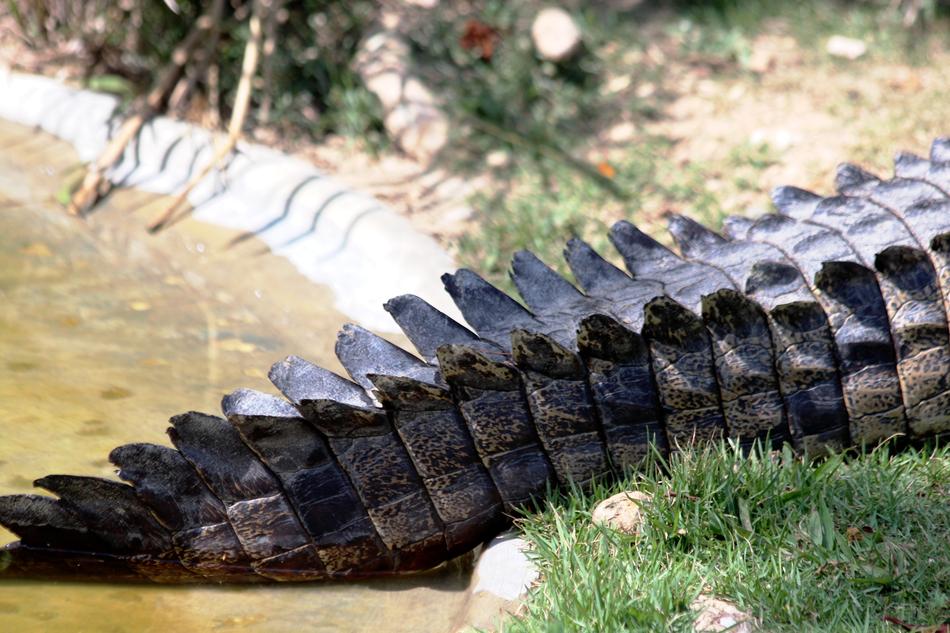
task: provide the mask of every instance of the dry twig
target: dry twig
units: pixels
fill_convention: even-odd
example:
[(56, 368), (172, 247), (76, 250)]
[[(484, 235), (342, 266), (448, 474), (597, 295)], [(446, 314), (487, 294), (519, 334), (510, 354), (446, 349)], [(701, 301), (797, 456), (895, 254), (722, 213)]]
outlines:
[(261, 0), (270, 4), (267, 18), (264, 22), (264, 34), (261, 65), (262, 69), (262, 96), (260, 105), (257, 111), (257, 120), (259, 124), (265, 125), (270, 123), (273, 93), (274, 55), (276, 50), (277, 34), (284, 0)]
[(262, 37), (262, 20), (267, 17), (262, 15), (267, 9), (260, 0), (255, 0), (249, 23), (250, 35), (244, 53), (241, 74), (235, 96), (235, 104), (229, 124), (227, 136), (217, 145), (212, 158), (207, 165), (190, 180), (165, 211), (148, 225), (149, 232), (155, 232), (164, 228), (187, 199), (192, 190), (227, 156), (231, 153), (240, 137), (242, 128), (248, 112), (252, 87), (252, 79), (256, 72), (260, 53)]
[(196, 47), (220, 19), (220, 14), (216, 16), (210, 12), (216, 8), (220, 11), (223, 3), (215, 1), (208, 12), (199, 17), (186, 37), (174, 51), (170, 63), (166, 68), (157, 83), (149, 93), (135, 103), (131, 109), (132, 113), (123, 123), (96, 161), (88, 170), (82, 184), (72, 197), (66, 209), (70, 214), (80, 216), (84, 214), (112, 189), (112, 183), (106, 176), (106, 172), (119, 160), (128, 145), (146, 122), (163, 108), (174, 88), (183, 76), (184, 69)]
[(197, 50), (194, 56), (194, 64), (190, 69), (186, 69), (187, 80), (179, 83), (169, 100), (168, 107), (171, 112), (181, 111), (185, 106), (186, 102), (194, 92), (199, 81), (205, 79), (210, 91), (210, 68), (215, 57), (221, 33), (220, 22), (224, 7), (224, 0), (215, 0), (209, 12), (215, 19), (207, 36), (204, 46)]

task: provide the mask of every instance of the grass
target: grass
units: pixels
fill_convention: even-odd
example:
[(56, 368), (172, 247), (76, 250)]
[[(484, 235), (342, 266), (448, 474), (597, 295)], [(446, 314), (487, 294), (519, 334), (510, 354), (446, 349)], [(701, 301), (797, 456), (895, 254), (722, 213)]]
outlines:
[[(504, 632), (597, 631), (690, 631), (693, 617), (687, 605), (703, 591), (725, 599), (758, 618), (765, 631), (896, 631), (882, 619), (886, 615), (911, 623), (934, 626), (950, 618), (950, 451), (947, 447), (890, 454), (886, 448), (851, 458), (836, 455), (815, 466), (787, 452), (744, 456), (732, 447), (720, 446), (675, 454), (661, 473), (643, 474), (587, 495), (576, 490), (549, 500), (542, 512), (520, 519), (520, 527), (531, 545), (543, 579), (526, 600), (523, 616), (506, 622)], [(655, 501), (645, 506), (643, 530), (636, 538), (591, 525), (590, 513), (597, 500), (631, 488), (650, 493)]]
[(662, 138), (644, 136), (617, 161), (599, 163), (594, 167), (610, 174), (610, 179), (623, 194), (619, 197), (571, 166), (552, 160), (539, 161), (528, 165), (517, 165), (505, 187), (475, 196), (471, 201), (476, 213), (477, 230), (460, 238), (458, 244), (460, 264), (472, 268), (503, 289), (511, 291), (515, 288), (507, 276), (510, 256), (519, 249), (529, 249), (568, 278), (572, 278), (560, 253), (569, 237), (578, 235), (619, 266), (623, 265), (609, 246), (607, 235), (610, 225), (621, 219), (632, 220), (643, 226), (662, 242), (670, 243), (657, 217), (644, 216), (644, 208), (661, 208), (667, 211), (681, 211), (715, 229), (732, 209), (723, 207), (723, 189), (714, 189), (719, 177), (725, 177), (728, 190), (759, 191), (758, 174), (774, 161), (768, 145), (740, 145), (733, 150), (723, 167), (699, 162), (679, 165), (664, 157), (670, 143)]

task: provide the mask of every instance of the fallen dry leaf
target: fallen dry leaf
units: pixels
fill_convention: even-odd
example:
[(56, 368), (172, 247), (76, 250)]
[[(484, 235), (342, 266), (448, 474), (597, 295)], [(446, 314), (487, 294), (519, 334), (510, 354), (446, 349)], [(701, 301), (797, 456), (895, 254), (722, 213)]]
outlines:
[(597, 164), (597, 169), (600, 174), (605, 177), (611, 179), (616, 176), (616, 171), (614, 167), (609, 163), (605, 161), (602, 161)]
[(460, 40), (461, 46), (467, 50), (479, 49), (481, 59), (485, 61), (490, 61), (493, 55), (495, 46), (499, 38), (499, 33), (495, 28), (485, 23), (475, 19), (470, 19), (465, 24)]

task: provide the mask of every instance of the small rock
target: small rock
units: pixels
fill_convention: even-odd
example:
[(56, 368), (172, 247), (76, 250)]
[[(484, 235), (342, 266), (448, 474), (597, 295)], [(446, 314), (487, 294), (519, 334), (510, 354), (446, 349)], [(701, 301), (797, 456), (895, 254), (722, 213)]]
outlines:
[(752, 616), (742, 611), (733, 604), (706, 594), (701, 594), (690, 605), (691, 610), (698, 612), (694, 625), (694, 632), (699, 633), (716, 633), (728, 631), (732, 633), (752, 633), (758, 628), (758, 624)]
[(539, 571), (526, 553), (529, 549), (529, 544), (512, 531), (497, 536), (482, 552), (473, 575), (474, 586), (473, 593), (487, 592), (505, 600), (512, 601), (522, 599), (529, 588), (539, 578)]
[(628, 75), (617, 75), (608, 79), (603, 88), (603, 93), (607, 95), (614, 94), (621, 92), (629, 87), (631, 83), (631, 77)]
[(445, 115), (433, 104), (415, 104), (409, 103), (400, 105), (387, 114), (384, 119), (384, 126), (402, 150), (418, 160), (428, 162), (448, 143), (449, 124)]
[(638, 491), (625, 491), (612, 496), (598, 504), (592, 512), (592, 520), (594, 524), (604, 526), (619, 532), (630, 535), (638, 535), (642, 519), (641, 505), (653, 499), (651, 495)]
[(655, 84), (648, 82), (639, 85), (636, 90), (635, 93), (638, 98), (645, 99), (650, 97), (656, 93), (657, 88)]
[(700, 79), (696, 86), (696, 91), (700, 96), (707, 97), (712, 97), (717, 95), (719, 91), (719, 87), (718, 83), (710, 79)]
[(560, 8), (546, 8), (539, 12), (532, 25), (531, 32), (533, 43), (538, 52), (544, 59), (554, 62), (564, 61), (577, 51), (581, 43), (581, 33), (571, 16), (564, 10)]
[(631, 122), (627, 121), (616, 124), (607, 130), (606, 135), (607, 140), (612, 143), (624, 143), (633, 139), (636, 133), (636, 126)]
[(500, 168), (505, 167), (510, 164), (511, 158), (510, 154), (504, 150), (495, 150), (488, 153), (485, 158), (486, 164), (492, 168)]
[(750, 71), (758, 74), (762, 74), (766, 73), (772, 69), (776, 62), (776, 58), (773, 51), (765, 49), (761, 48), (753, 48), (748, 60), (746, 66)]
[(767, 145), (772, 149), (779, 152), (785, 151), (800, 142), (799, 136), (790, 130), (783, 128), (756, 128), (749, 136), (749, 144), (755, 146)]
[(399, 27), (401, 25), (403, 16), (402, 13), (391, 9), (389, 10), (384, 9), (381, 13), (380, 18), (380, 23), (383, 28), (388, 31), (396, 31)]
[(867, 52), (867, 45), (861, 40), (838, 35), (833, 35), (828, 41), (826, 45), (826, 52), (831, 56), (853, 60), (860, 58)]
[(396, 108), (402, 98), (403, 82), (403, 78), (397, 71), (384, 71), (367, 78), (365, 84), (368, 90), (375, 94), (380, 101), (384, 109), (389, 110)]
[(384, 125), (390, 137), (394, 139), (401, 149), (417, 160), (428, 162), (448, 144), (449, 122), (431, 90), (409, 71), (410, 50), (406, 41), (397, 32), (384, 30), (369, 37), (362, 43), (356, 58), (356, 68), (367, 88), (380, 99), (384, 112)]

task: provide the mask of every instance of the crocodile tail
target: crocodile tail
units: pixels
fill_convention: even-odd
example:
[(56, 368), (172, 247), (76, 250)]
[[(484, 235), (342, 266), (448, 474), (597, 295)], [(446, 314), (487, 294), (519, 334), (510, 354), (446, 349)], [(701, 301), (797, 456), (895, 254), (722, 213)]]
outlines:
[(21, 538), (0, 552), (0, 572), (7, 577), (62, 578), (164, 582), (263, 582), (363, 576), (426, 569), (471, 549), (501, 528), (513, 513), (557, 485), (585, 484), (639, 467), (653, 454), (665, 455), (692, 443), (727, 437), (746, 449), (757, 442), (788, 443), (811, 455), (903, 437), (919, 440), (950, 433), (950, 140), (937, 139), (928, 158), (900, 153), (890, 180), (846, 164), (837, 170), (837, 195), (826, 197), (786, 186), (772, 193), (778, 215), (728, 219), (723, 236), (680, 215), (669, 219), (676, 252), (626, 222), (616, 223), (609, 235), (627, 270), (620, 270), (580, 239), (569, 240), (564, 255), (578, 288), (528, 251), (515, 254), (510, 272), (523, 304), (466, 269), (442, 278), (471, 330), (414, 296), (395, 297), (385, 306), (417, 350), (418, 357), (355, 325), (342, 329), (335, 350), (348, 378), (292, 356), (273, 365), (269, 377), (283, 397), (242, 389), (223, 398), (223, 418), (192, 412), (171, 418), (171, 448), (148, 444), (122, 445), (109, 455), (122, 481), (51, 474), (35, 483), (54, 495), (0, 496), (0, 522)]

